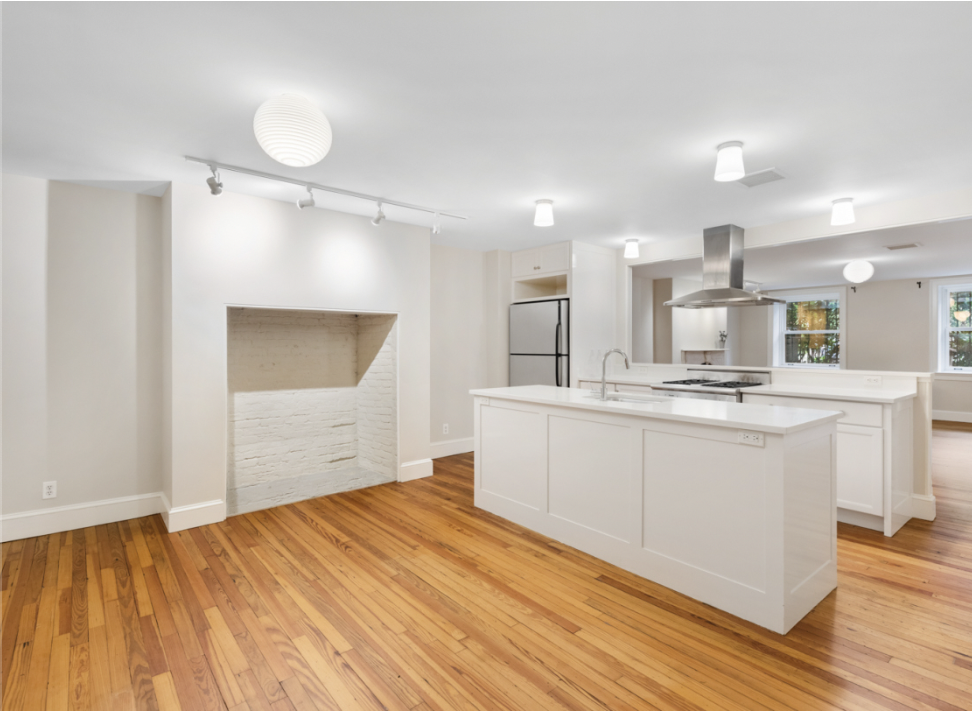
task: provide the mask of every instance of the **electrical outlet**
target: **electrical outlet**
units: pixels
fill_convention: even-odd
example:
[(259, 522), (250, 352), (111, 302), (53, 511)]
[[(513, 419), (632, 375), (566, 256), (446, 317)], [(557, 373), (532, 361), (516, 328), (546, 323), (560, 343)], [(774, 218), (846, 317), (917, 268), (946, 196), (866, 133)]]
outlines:
[(449, 424), (445, 423), (444, 423), (442, 427), (442, 431), (444, 435), (448, 435), (449, 433)]
[(56, 498), (57, 494), (57, 482), (55, 481), (42, 482), (42, 498), (45, 499)]
[(863, 380), (864, 384), (870, 386), (880, 386), (882, 383), (882, 376), (866, 376)]
[(639, 367), (638, 368), (638, 373), (643, 374), (647, 374), (648, 370), (646, 366), (641, 366)]
[(753, 446), (764, 447), (764, 436), (762, 433), (742, 431), (738, 431), (738, 443)]

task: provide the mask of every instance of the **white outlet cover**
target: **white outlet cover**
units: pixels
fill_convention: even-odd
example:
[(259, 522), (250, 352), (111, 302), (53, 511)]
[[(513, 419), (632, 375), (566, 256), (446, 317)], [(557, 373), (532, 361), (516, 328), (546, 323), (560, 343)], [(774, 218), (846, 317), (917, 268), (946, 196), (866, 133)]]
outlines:
[(42, 482), (42, 499), (56, 498), (57, 494), (57, 482), (55, 481)]

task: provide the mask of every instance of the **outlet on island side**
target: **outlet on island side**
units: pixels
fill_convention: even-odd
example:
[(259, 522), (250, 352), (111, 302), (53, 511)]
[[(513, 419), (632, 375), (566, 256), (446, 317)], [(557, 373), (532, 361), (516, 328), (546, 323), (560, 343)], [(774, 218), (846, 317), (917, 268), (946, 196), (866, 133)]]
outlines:
[(737, 439), (738, 443), (753, 446), (764, 447), (764, 434), (762, 433), (745, 431), (739, 431)]
[(48, 481), (42, 483), (42, 498), (47, 499), (56, 498), (57, 494), (57, 481)]
[(449, 424), (445, 423), (444, 423), (442, 427), (442, 431), (444, 435), (448, 435), (449, 433)]
[(863, 378), (864, 385), (871, 386), (878, 386), (882, 385), (882, 376), (867, 376)]

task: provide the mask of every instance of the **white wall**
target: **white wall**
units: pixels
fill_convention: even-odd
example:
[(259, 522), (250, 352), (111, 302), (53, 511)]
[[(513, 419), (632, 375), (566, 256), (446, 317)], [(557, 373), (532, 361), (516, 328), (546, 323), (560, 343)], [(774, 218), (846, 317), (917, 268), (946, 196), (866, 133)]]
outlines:
[[(719, 348), (719, 331), (727, 331), (728, 327), (727, 313), (728, 307), (704, 309), (672, 309), (672, 363), (681, 364), (681, 350), (702, 350)], [(677, 298), (701, 289), (701, 281), (674, 278), (672, 282), (672, 298)]]
[[(440, 457), (473, 450), (473, 401), (468, 390), (488, 386), (488, 335), (486, 303), (487, 253), (440, 245), (431, 245), (431, 332), (430, 381), (431, 385), (430, 434), (433, 457)], [(442, 430), (446, 423), (449, 431), (446, 435)]]
[[(3, 212), (3, 362), (4, 378), (3, 515), (82, 505), (97, 500), (152, 496), (162, 488), (162, 447), (160, 437), (162, 391), (161, 354), (161, 199), (150, 196), (4, 175)], [(59, 493), (56, 499), (41, 500), (41, 482), (56, 479)]]
[(223, 518), (226, 483), (226, 414), (227, 350), (226, 309), (228, 305), (397, 313), (399, 333), (400, 459), (400, 480), (430, 474), (430, 252), (429, 229), (388, 222), (374, 228), (366, 218), (318, 209), (297, 211), (292, 204), (229, 193), (214, 198), (205, 187), (175, 183), (172, 187), (172, 244), (171, 361), (172, 495), (168, 526), (176, 530)]
[(634, 362), (641, 363), (652, 363), (654, 358), (656, 338), (659, 332), (655, 328), (656, 310), (654, 288), (654, 280), (634, 276), (632, 280), (632, 308), (633, 312), (632, 357)]
[(509, 309), (511, 302), (511, 252), (496, 250), (485, 253), (485, 318), (487, 345), (487, 387), (507, 387), (509, 382)]

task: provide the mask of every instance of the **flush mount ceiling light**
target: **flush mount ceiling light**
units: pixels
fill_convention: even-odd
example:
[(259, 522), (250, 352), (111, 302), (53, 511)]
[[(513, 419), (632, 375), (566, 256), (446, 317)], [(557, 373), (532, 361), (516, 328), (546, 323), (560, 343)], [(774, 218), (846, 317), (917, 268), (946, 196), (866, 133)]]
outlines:
[(323, 113), (308, 99), (296, 94), (283, 94), (266, 101), (260, 106), (254, 116), (253, 128), (257, 141), (265, 152), (275, 160), (285, 165), (295, 167), (305, 167), (313, 165), (322, 160), (331, 148), (332, 138), (331, 126)]
[(843, 276), (847, 281), (858, 284), (866, 281), (872, 277), (874, 273), (874, 267), (870, 262), (863, 260), (856, 260), (847, 264), (843, 270)]
[(638, 239), (634, 238), (625, 239), (625, 244), (624, 257), (627, 259), (634, 259), (639, 258), (639, 246)]
[(220, 181), (218, 172), (212, 165), (211, 168), (212, 176), (206, 180), (206, 182), (210, 190), (212, 195), (219, 195), (222, 193), (223, 185)]
[(737, 181), (745, 176), (743, 157), (743, 143), (739, 141), (731, 141), (720, 144), (717, 148), (718, 150), (714, 180), (721, 182)]
[(850, 224), (855, 222), (855, 218), (853, 204), (853, 198), (843, 198), (832, 201), (831, 226), (838, 226)]
[(554, 225), (553, 206), (553, 200), (541, 199), (535, 202), (536, 206), (533, 226), (545, 227)]
[(375, 226), (379, 226), (380, 224), (386, 217), (382, 209), (382, 202), (377, 202), (377, 212), (375, 217), (371, 220), (371, 224)]
[(308, 197), (303, 199), (299, 199), (296, 204), (299, 209), (303, 209), (315, 206), (315, 202), (311, 187), (305, 187), (308, 193)]

